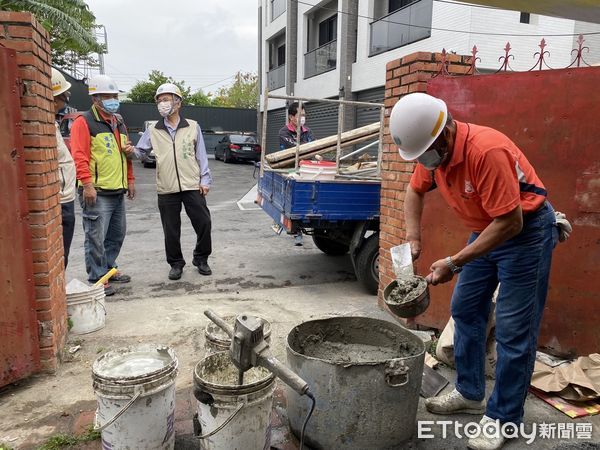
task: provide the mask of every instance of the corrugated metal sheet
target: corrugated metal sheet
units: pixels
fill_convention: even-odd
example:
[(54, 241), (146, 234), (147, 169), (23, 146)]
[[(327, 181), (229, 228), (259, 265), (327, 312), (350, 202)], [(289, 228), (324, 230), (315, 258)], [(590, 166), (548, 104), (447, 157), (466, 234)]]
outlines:
[(315, 139), (319, 139), (336, 134), (337, 134), (338, 122), (338, 105), (327, 103), (310, 103), (306, 105), (307, 126), (311, 127)]
[[(313, 102), (306, 105), (307, 124), (312, 130), (315, 139), (319, 139), (337, 134), (338, 122), (338, 105), (334, 104)], [(280, 108), (268, 112), (267, 135), (267, 153), (273, 152), (278, 150), (278, 131), (285, 123), (286, 109)], [(379, 107), (368, 108), (356, 107), (353, 113), (356, 117), (357, 127), (366, 125), (379, 121)], [(383, 102), (384, 92), (384, 87), (359, 92), (357, 96), (357, 101), (378, 102)], [(350, 152), (354, 147), (344, 150), (344, 154)], [(372, 150), (376, 153), (377, 149)]]
[[(365, 107), (356, 107), (356, 128), (371, 124), (380, 120), (380, 108), (376, 107), (369, 108)], [(367, 102), (372, 102), (383, 103), (384, 101), (385, 87), (380, 87), (358, 92), (357, 95), (356, 101)]]
[(278, 137), (280, 128), (285, 125), (286, 121), (286, 108), (281, 108), (272, 110), (268, 111), (267, 126), (267, 136), (266, 153), (271, 153), (279, 150), (279, 139)]
[[(307, 120), (306, 124), (312, 131), (315, 139), (326, 137), (337, 133), (338, 117), (338, 106), (334, 104), (324, 103), (315, 103), (306, 104), (306, 112)], [(285, 125), (287, 111), (286, 107), (269, 111), (268, 115), (267, 130), (267, 153), (271, 153), (275, 151), (279, 150), (279, 142), (278, 133), (281, 127)]]
[[(182, 111), (183, 116), (190, 119), (195, 120), (199, 123), (203, 130), (227, 131), (256, 132), (256, 109), (203, 107), (197, 106), (183, 106)], [(143, 130), (145, 120), (158, 120), (160, 117), (154, 104), (140, 103), (122, 103), (120, 111), (130, 132), (135, 132)]]

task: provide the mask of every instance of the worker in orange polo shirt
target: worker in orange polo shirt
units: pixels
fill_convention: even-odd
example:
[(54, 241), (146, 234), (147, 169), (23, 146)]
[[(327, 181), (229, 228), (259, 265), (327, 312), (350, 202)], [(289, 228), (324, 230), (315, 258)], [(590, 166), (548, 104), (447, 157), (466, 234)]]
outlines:
[[(500, 428), (501, 424), (521, 424), (523, 417), (523, 408), (534, 365), (539, 328), (547, 292), (552, 253), (559, 237), (554, 210), (548, 201), (544, 185), (521, 150), (504, 134), (491, 128), (453, 120), (443, 100), (421, 93), (414, 93), (401, 98), (394, 107), (390, 117), (390, 132), (403, 160), (418, 161), (406, 193), (404, 208), (407, 237), (415, 260), (421, 252), (420, 224), (426, 192), (436, 188), (458, 216), (472, 231), (466, 246), (432, 263), (427, 280), (432, 285), (448, 282), (460, 272), (451, 303), (451, 311), (455, 324), (454, 351), (457, 373), (456, 387), (451, 393), (427, 399), (425, 405), (430, 412), (440, 414), (466, 413), (483, 415), (480, 424), (482, 430)], [(486, 406), (484, 366), (487, 321), (494, 291), (500, 282), (496, 308), (497, 361), (495, 386)], [(470, 438), (468, 446), (473, 449), (500, 449), (506, 440), (501, 433), (481, 433), (478, 437)]]

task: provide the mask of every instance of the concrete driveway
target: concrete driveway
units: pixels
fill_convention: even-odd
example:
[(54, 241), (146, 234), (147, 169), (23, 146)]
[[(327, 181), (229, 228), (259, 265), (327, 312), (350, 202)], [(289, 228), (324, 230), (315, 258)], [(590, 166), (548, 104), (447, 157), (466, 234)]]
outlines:
[[(238, 203), (253, 186), (253, 165), (224, 163), (210, 160), (215, 182), (208, 199), (213, 219), (214, 254), (210, 261), (214, 275), (202, 277), (191, 264), (194, 234), (187, 217), (183, 216), (182, 242), (188, 262), (182, 279), (174, 282), (166, 279), (169, 268), (164, 259), (163, 236), (156, 204), (154, 169), (145, 169), (135, 162), (138, 198), (128, 204), (128, 232), (119, 262), (121, 269), (132, 276), (132, 282), (119, 288), (119, 293), (107, 300), (106, 328), (88, 335), (69, 337), (64, 360), (56, 374), (35, 376), (0, 391), (0, 444), (5, 443), (16, 449), (33, 449), (56, 433), (81, 431), (91, 423), (96, 405), (91, 379), (91, 364), (101, 354), (111, 349), (144, 342), (166, 344), (174, 349), (179, 360), (179, 374), (177, 380), (176, 449), (197, 449), (198, 441), (192, 437), (192, 417), (196, 404), (191, 393), (193, 367), (205, 356), (204, 309), (210, 308), (223, 315), (246, 312), (263, 316), (272, 322), (272, 345), (275, 355), (285, 361), (285, 339), (291, 328), (300, 322), (315, 318), (342, 315), (369, 316), (388, 320), (392, 317), (377, 308), (375, 297), (367, 294), (355, 280), (349, 257), (326, 257), (306, 238), (303, 247), (295, 247), (292, 238), (273, 234), (269, 217), (245, 199), (239, 208)], [(513, 450), (525, 448), (540, 449), (600, 448), (600, 416), (574, 421), (531, 395), (525, 406), (526, 423), (593, 424), (592, 439), (579, 440), (574, 438), (538, 439), (530, 446), (521, 439), (511, 442), (506, 448)], [(272, 449), (291, 450), (297, 448), (297, 441), (289, 435), (285, 419), (283, 391), (277, 388), (273, 428)], [(397, 448), (430, 449), (465, 449), (467, 441), (450, 434), (444, 437), (441, 426), (432, 425), (433, 439), (415, 439)], [(81, 223), (79, 216), (67, 277), (85, 280)], [(417, 418), (422, 421), (454, 420), (462, 424), (479, 419), (475, 416), (435, 417), (426, 412), (421, 400)], [(441, 372), (453, 383), (456, 374), (446, 367)], [(98, 449), (100, 444), (96, 441), (78, 449)], [(80, 345), (79, 350), (72, 354), (67, 350)], [(406, 420), (403, 416), (383, 420)]]
[[(157, 205), (155, 182), (155, 169), (142, 167), (140, 163), (134, 162), (134, 172), (136, 177), (137, 199), (127, 202), (127, 236), (118, 261), (120, 270), (132, 276), (132, 282), (121, 286), (119, 292), (109, 301), (121, 301), (160, 296), (215, 292), (229, 292), (241, 290), (295, 286), (355, 280), (350, 257), (329, 257), (320, 252), (313, 244), (311, 238), (304, 238), (304, 247), (295, 247), (293, 239), (285, 235), (277, 236), (270, 228), (272, 221), (264, 212), (245, 200), (239, 207), (238, 203), (254, 186), (253, 165), (241, 163), (228, 164), (211, 159), (210, 164), (214, 180), (214, 185), (207, 199), (213, 220), (213, 254), (209, 261), (214, 274), (209, 277), (200, 276), (191, 262), (195, 239), (195, 234), (186, 215), (182, 212), (182, 247), (187, 263), (182, 279), (174, 282), (167, 279), (169, 268), (164, 255), (163, 236)], [(87, 280), (83, 258), (83, 233), (79, 215), (66, 279), (76, 278)]]

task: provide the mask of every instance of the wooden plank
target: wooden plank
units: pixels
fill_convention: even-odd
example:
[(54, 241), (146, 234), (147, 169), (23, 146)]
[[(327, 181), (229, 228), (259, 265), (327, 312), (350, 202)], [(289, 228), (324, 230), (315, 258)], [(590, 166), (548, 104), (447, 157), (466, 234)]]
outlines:
[[(337, 147), (334, 142), (334, 145), (307, 153), (303, 154), (299, 156), (299, 160), (304, 160), (309, 159), (317, 155), (335, 151)], [(349, 141), (343, 142), (340, 147), (343, 148), (357, 144), (364, 141), (377, 138), (378, 134), (374, 133), (369, 135), (362, 136)], [(291, 155), (293, 156), (285, 160), (270, 164), (270, 167), (276, 169), (278, 168), (293, 167), (295, 162), (295, 155)]]
[[(299, 150), (299, 154), (301, 155), (321, 149), (330, 147), (337, 144), (337, 134), (335, 135), (316, 140), (312, 142), (300, 145)], [(345, 132), (341, 134), (341, 140), (342, 142), (354, 139), (361, 136), (368, 135), (377, 134), (380, 130), (379, 122), (372, 124)], [(295, 158), (296, 147), (272, 153), (266, 156), (267, 163), (275, 163), (290, 158)]]

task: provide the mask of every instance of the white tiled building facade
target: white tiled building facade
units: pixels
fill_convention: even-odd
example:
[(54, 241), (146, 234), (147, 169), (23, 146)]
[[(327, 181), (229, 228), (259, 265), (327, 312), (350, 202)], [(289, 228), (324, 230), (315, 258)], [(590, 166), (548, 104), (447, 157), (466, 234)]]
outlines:
[[(477, 45), (480, 70), (498, 70), (507, 40), (511, 46), (511, 67), (515, 70), (529, 70), (535, 63), (534, 53), (539, 50), (540, 39), (545, 36), (548, 64), (553, 68), (567, 67), (574, 58), (570, 51), (577, 46), (573, 35), (581, 32), (600, 31), (600, 25), (585, 24), (571, 20), (469, 5), (445, 0), (259, 0), (259, 70), (262, 93), (268, 87), (271, 93), (317, 98), (336, 98), (342, 91), (347, 99), (372, 100), (383, 96), (386, 63), (416, 51), (439, 51), (443, 49), (460, 54), (470, 54), (473, 46)], [(583, 55), (590, 64), (600, 62), (600, 37), (591, 36), (585, 40), (592, 51)], [(269, 111), (281, 109), (285, 102), (273, 100), (269, 104)], [(418, 25), (411, 28), (405, 24)]]

